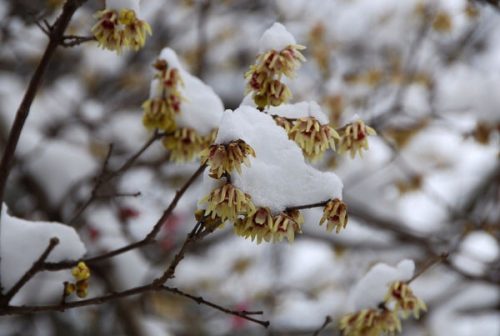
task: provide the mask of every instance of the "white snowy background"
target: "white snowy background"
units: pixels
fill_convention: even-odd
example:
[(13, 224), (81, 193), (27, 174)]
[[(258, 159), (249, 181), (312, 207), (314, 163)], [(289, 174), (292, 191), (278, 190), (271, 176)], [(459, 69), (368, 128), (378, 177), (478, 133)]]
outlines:
[[(169, 161), (159, 141), (143, 154), (136, 164), (117, 179), (108, 192), (142, 193), (139, 197), (102, 198), (89, 207), (70, 229), (67, 225), (79, 204), (88, 196), (111, 143), (115, 146), (109, 164), (116, 169), (151, 136), (142, 125), (141, 103), (149, 97), (154, 61), (160, 55), (183, 69), (187, 112), (179, 122), (205, 133), (219, 124), (225, 127), (217, 141), (243, 138), (258, 152), (251, 168), (236, 176), (234, 184), (252, 195), (258, 203), (281, 211), (285, 206), (316, 202), (341, 193), (350, 210), (348, 228), (337, 235), (318, 225), (321, 209), (304, 210), (304, 233), (293, 243), (257, 244), (234, 235), (229, 225), (193, 246), (179, 266), (172, 285), (233, 309), (264, 310), (263, 318), (271, 322), (271, 330), (171, 295), (153, 293), (115, 303), (56, 313), (19, 317), (0, 317), (0, 335), (74, 335), (310, 335), (329, 315), (336, 321), (344, 314), (380, 302), (387, 281), (408, 279), (432, 257), (446, 251), (450, 257), (412, 282), (413, 291), (428, 304), (428, 312), (418, 321), (404, 321), (402, 335), (496, 336), (500, 334), (499, 290), (500, 272), (500, 183), (499, 178), (500, 74), (500, 12), (478, 1), (454, 0), (359, 0), (187, 1), (142, 0), (139, 16), (150, 23), (154, 33), (140, 52), (119, 54), (99, 49), (94, 42), (57, 51), (31, 110), (16, 153), (16, 165), (10, 177), (0, 229), (0, 277), (5, 288), (11, 287), (43, 250), (52, 236), (61, 239), (49, 262), (91, 256), (140, 240), (149, 232), (185, 180), (198, 168), (200, 162), (177, 164)], [(293, 94), (292, 103), (308, 101), (295, 106), (293, 112), (301, 115), (307, 103), (311, 114), (338, 127), (358, 116), (376, 128), (378, 136), (369, 138), (370, 150), (355, 159), (330, 153), (314, 166), (302, 162), (298, 148), (290, 148), (282, 130), (247, 104), (244, 73), (260, 51), (276, 41), (259, 41), (265, 30), (279, 20), (304, 47), (307, 60), (294, 79), (287, 81)], [(0, 144), (4, 144), (27, 83), (44, 49), (47, 38), (34, 23), (38, 18), (55, 19), (60, 1), (0, 1)], [(155, 246), (125, 253), (92, 270), (90, 296), (147, 284), (164, 269), (193, 225), (197, 201), (214, 187), (206, 175), (188, 190), (163, 228)], [(71, 279), (69, 271), (39, 273), (14, 299), (13, 304), (58, 302), (62, 282)], [(68, 32), (87, 36), (93, 24), (92, 14), (104, 4), (100, 1), (90, 1), (77, 11)], [(433, 25), (437, 16), (444, 14), (450, 21), (449, 32)], [(479, 13), (473, 15), (467, 5), (474, 4)], [(187, 73), (195, 75), (214, 90), (209, 89)], [(323, 334), (334, 334), (335, 322)], [(484, 129), (490, 129), (487, 141), (481, 136)], [(276, 108), (272, 114), (286, 113)]]

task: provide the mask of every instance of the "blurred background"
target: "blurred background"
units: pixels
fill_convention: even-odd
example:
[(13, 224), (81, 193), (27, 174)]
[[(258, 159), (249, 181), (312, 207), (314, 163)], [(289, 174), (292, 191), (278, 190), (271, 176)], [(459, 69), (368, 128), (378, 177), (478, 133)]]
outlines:
[[(150, 136), (142, 125), (142, 104), (148, 97), (154, 62), (164, 46), (175, 49), (187, 69), (213, 88), (229, 110), (238, 107), (245, 95), (244, 73), (257, 57), (259, 36), (276, 21), (283, 23), (305, 49), (306, 62), (290, 85), (294, 101), (313, 100), (318, 102), (336, 128), (358, 116), (379, 133), (369, 139), (370, 148), (361, 159), (329, 153), (316, 168), (337, 173), (344, 183), (344, 199), (349, 209), (349, 227), (338, 236), (307, 220), (295, 243), (256, 244), (234, 235), (228, 226), (193, 246), (178, 268), (173, 284), (187, 291), (234, 309), (261, 310), (271, 323), (269, 330), (240, 318), (227, 315), (177, 296), (158, 292), (72, 311), (0, 318), (0, 335), (310, 335), (321, 326), (327, 314), (336, 321), (347, 312), (346, 301), (352, 286), (378, 261), (393, 265), (405, 258), (414, 259), (418, 267), (446, 251), (448, 259), (426, 272), (411, 285), (429, 307), (421, 320), (404, 322), (402, 335), (496, 336), (500, 334), (500, 161), (500, 11), (495, 1), (440, 0), (271, 0), (194, 0), (190, 1), (142, 0), (140, 17), (152, 25), (153, 34), (141, 51), (118, 54), (97, 48), (95, 41), (57, 51), (33, 105), (16, 154), (15, 164), (5, 195), (10, 212), (25, 219), (67, 222), (78, 230), (91, 256), (144, 238), (179, 188), (199, 166), (199, 162), (181, 164), (170, 162), (161, 142), (153, 144), (132, 167), (106, 185), (103, 193), (75, 220), (71, 219), (93, 189), (110, 144), (114, 144), (108, 167), (118, 169)], [(55, 20), (64, 1), (0, 0), (0, 147), (4, 144), (22, 95), (48, 41), (37, 23)], [(164, 224), (156, 245), (127, 253), (92, 268), (91, 296), (149, 283), (168, 262), (195, 223), (193, 212), (201, 196), (196, 183), (184, 196), (171, 217)], [(103, 1), (89, 1), (77, 11), (67, 33), (89, 37), (94, 13), (105, 6)], [(48, 301), (43, 285), (29, 297), (36, 301)], [(321, 335), (337, 335), (337, 325), (333, 322)], [(113, 196), (141, 192), (140, 196)]]

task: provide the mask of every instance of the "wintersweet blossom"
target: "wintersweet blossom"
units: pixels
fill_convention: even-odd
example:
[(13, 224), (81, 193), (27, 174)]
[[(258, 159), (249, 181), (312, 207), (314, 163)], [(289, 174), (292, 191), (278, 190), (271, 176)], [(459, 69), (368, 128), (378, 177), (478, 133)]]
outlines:
[(293, 242), (296, 234), (301, 233), (301, 228), (304, 223), (304, 218), (299, 210), (290, 210), (282, 212), (273, 218), (273, 226), (272, 230), (273, 234), (272, 237), (274, 242), (280, 242), (286, 237), (289, 242)]
[(254, 213), (256, 208), (252, 202), (251, 197), (229, 183), (227, 183), (222, 186), (213, 190), (209, 195), (200, 200), (201, 204), (207, 204), (204, 215), (209, 216), (213, 219), (220, 218), (223, 223), (226, 220), (231, 220), (233, 221), (237, 219), (239, 215), (248, 215)]
[(239, 218), (234, 224), (234, 229), (236, 234), (245, 238), (249, 238), (253, 241), (254, 239), (259, 244), (263, 241), (270, 242), (272, 237), (273, 221), (273, 217), (269, 208), (265, 207), (259, 207), (254, 213), (243, 218)]
[(183, 162), (190, 161), (199, 156), (201, 152), (209, 146), (213, 141), (215, 137), (215, 132), (211, 132), (206, 136), (201, 136), (196, 130), (189, 128), (178, 128), (171, 134), (166, 135), (163, 139), (163, 145), (170, 153), (170, 160), (177, 162)]
[(241, 164), (245, 164), (246, 166), (250, 166), (249, 156), (255, 157), (255, 152), (244, 140), (239, 139), (230, 142), (227, 144), (213, 144), (201, 154), (203, 162), (206, 162), (210, 168), (209, 173), (210, 176), (217, 179), (221, 178), (225, 174), (229, 174), (235, 170), (241, 174)]
[(64, 283), (64, 296), (72, 295), (71, 294), (76, 291), (77, 296), (81, 298), (86, 297), (88, 293), (89, 281), (88, 281), (91, 275), (90, 270), (84, 262), (80, 262), (73, 268), (72, 268), (71, 272), (76, 281), (75, 283), (71, 283), (67, 282)]
[(415, 296), (409, 285), (405, 282), (398, 281), (393, 283), (390, 287), (385, 299), (386, 304), (390, 304), (392, 301), (395, 304), (394, 309), (397, 312), (401, 312), (404, 318), (406, 318), (411, 314), (418, 319), (421, 311), (426, 311), (427, 309), (426, 305), (422, 300)]
[(293, 126), (289, 131), (289, 137), (299, 145), (303, 151), (306, 157), (312, 160), (316, 160), (322, 157), (324, 153), (328, 148), (335, 149), (335, 140), (340, 138), (335, 129), (327, 124), (321, 125), (319, 121), (313, 117), (299, 118), (293, 122)]
[(329, 201), (326, 205), (323, 212), (323, 215), (320, 221), (320, 225), (327, 221), (327, 231), (330, 232), (335, 229), (336, 233), (339, 233), (341, 229), (345, 229), (347, 222), (347, 208), (346, 204), (337, 198)]
[(154, 83), (156, 84), (154, 88), (159, 94), (145, 101), (142, 106), (144, 111), (143, 116), (143, 123), (146, 128), (151, 129), (160, 129), (166, 131), (172, 131), (176, 128), (175, 116), (180, 113), (181, 103), (184, 99), (180, 92), (180, 87), (184, 85), (178, 70), (170, 67), (166, 61), (159, 59), (153, 66), (157, 71)]
[[(277, 50), (273, 48), (258, 55), (255, 64), (251, 65), (245, 76), (247, 80), (247, 92), (253, 92), (254, 101), (258, 108), (263, 109), (268, 106), (277, 106), (288, 101), (292, 97), (291, 92), (287, 85), (280, 81), (283, 75), (290, 78), (294, 76), (296, 70), (305, 59), (301, 52), (305, 47), (294, 43), (294, 39), (287, 36), (288, 33), (283, 25), (275, 24), (263, 34), (266, 36), (276, 35), (269, 40), (286, 41), (291, 43)], [(284, 37), (275, 38), (282, 34)]]
[(137, 18), (135, 10), (129, 8), (115, 9), (107, 8), (98, 12), (94, 15), (98, 22), (92, 28), (92, 32), (97, 40), (99, 46), (105, 49), (113, 50), (120, 54), (125, 49), (132, 49), (136, 51), (143, 47), (145, 43), (147, 35), (152, 35), (151, 26), (146, 22)]
[(361, 311), (345, 315), (340, 321), (340, 329), (344, 336), (368, 336), (391, 335), (401, 331), (401, 323), (397, 315), (392, 311), (384, 309), (363, 309)]
[(338, 152), (342, 154), (349, 151), (352, 158), (354, 158), (357, 152), (362, 157), (362, 150), (368, 150), (368, 142), (367, 137), (371, 135), (376, 135), (376, 131), (372, 128), (368, 126), (361, 120), (357, 120), (343, 127), (340, 131), (340, 136)]

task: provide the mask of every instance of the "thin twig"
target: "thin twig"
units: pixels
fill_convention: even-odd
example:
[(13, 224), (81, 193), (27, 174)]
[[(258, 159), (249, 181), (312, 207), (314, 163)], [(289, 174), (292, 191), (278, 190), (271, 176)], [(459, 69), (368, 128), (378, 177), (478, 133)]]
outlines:
[(332, 318), (330, 316), (326, 316), (325, 319), (324, 323), (320, 326), (320, 328), (315, 331), (312, 335), (313, 336), (319, 336), (322, 331), (332, 322)]
[(98, 193), (102, 186), (119, 176), (130, 168), (143, 153), (156, 141), (157, 141), (167, 134), (155, 131), (151, 137), (147, 140), (141, 148), (128, 159), (116, 170), (112, 172), (107, 172), (107, 168), (113, 147), (111, 146), (105, 159), (100, 173), (89, 196), (76, 211), (68, 222), (69, 225), (74, 225), (76, 221), (89, 206), (99, 197)]
[(298, 210), (314, 208), (319, 207), (323, 207), (328, 203), (328, 199), (327, 201), (318, 202), (309, 204), (294, 206), (287, 207), (285, 211)]
[(250, 311), (245, 311), (231, 310), (214, 303), (206, 300), (200, 296), (195, 296), (182, 291), (174, 287), (162, 286), (162, 289), (171, 293), (179, 295), (190, 299), (198, 303), (198, 304), (202, 304), (210, 307), (230, 315), (233, 315), (256, 323), (261, 325), (266, 328), (269, 327), (270, 323), (269, 321), (260, 320), (252, 317), (249, 315), (262, 315), (263, 313), (262, 311), (258, 311), (254, 312)]
[(65, 35), (62, 40), (61, 42), (61, 46), (66, 47), (74, 47), (86, 42), (96, 41), (96, 38), (93, 36), (83, 36), (69, 35)]
[[(157, 222), (149, 234), (142, 240), (97, 256), (87, 258), (83, 259), (84, 262), (90, 264), (111, 258), (137, 248), (139, 248), (153, 243), (162, 226), (172, 213), (181, 198), (187, 190), (202, 173), (205, 169), (207, 165), (201, 165), (186, 182), (181, 189), (179, 189), (169, 205)], [(69, 268), (74, 266), (78, 263), (77, 259), (72, 261), (66, 261), (55, 263), (45, 263), (44, 268), (46, 270), (55, 271)]]
[(51, 238), (47, 247), (39, 257), (33, 264), (11, 289), (6, 293), (2, 300), (1, 305), (7, 305), (10, 301), (28, 281), (34, 277), (37, 273), (43, 269), (44, 262), (45, 262), (49, 255), (52, 251), (59, 243), (59, 239), (55, 237)]
[[(6, 184), (13, 164), (17, 145), (26, 121), (30, 112), (31, 106), (38, 90), (42, 82), (43, 77), (50, 62), (74, 13), (86, 0), (67, 0), (64, 5), (62, 12), (50, 29), (49, 40), (48, 44), (39, 63), (32, 76), (20, 105), (19, 106), (5, 146), (0, 166), (0, 217), (3, 203)], [(0, 284), (0, 299), (3, 295), (1, 282)]]
[(447, 259), (449, 255), (448, 253), (442, 253), (441, 255), (433, 257), (425, 263), (419, 271), (414, 274), (412, 278), (407, 281), (408, 285), (410, 283), (419, 277), (431, 268), (437, 264)]

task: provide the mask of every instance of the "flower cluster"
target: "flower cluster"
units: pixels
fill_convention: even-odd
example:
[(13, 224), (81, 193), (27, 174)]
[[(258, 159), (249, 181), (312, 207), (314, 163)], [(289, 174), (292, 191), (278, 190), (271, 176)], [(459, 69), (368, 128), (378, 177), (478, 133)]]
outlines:
[(345, 203), (340, 200), (336, 198), (327, 202), (323, 212), (323, 215), (320, 221), (320, 225), (327, 221), (327, 231), (330, 232), (335, 229), (336, 233), (339, 233), (341, 229), (345, 229), (347, 222), (347, 207)]
[(240, 215), (247, 215), (255, 213), (255, 207), (252, 202), (251, 197), (229, 183), (227, 183), (215, 189), (208, 195), (201, 200), (200, 203), (206, 203), (207, 207), (205, 210), (204, 216), (214, 219), (218, 218), (222, 223), (227, 220), (235, 221)]
[(323, 125), (316, 119), (312, 117), (308, 117), (304, 118), (299, 118), (293, 122), (293, 127), (290, 128), (288, 132), (290, 139), (294, 140), (299, 145), (303, 151), (305, 156), (311, 160), (315, 160), (320, 159), (328, 148), (335, 150), (335, 140), (340, 138), (339, 137), (338, 133), (328, 124)]
[(368, 150), (368, 142), (367, 137), (371, 135), (377, 135), (374, 129), (368, 126), (361, 120), (358, 120), (354, 122), (346, 125), (340, 131), (340, 136), (338, 152), (342, 154), (349, 151), (352, 158), (354, 158), (357, 152), (361, 157), (363, 149)]
[(87, 296), (88, 292), (88, 288), (89, 284), (88, 281), (90, 277), (90, 270), (84, 262), (79, 262), (71, 271), (73, 277), (75, 278), (76, 282), (74, 283), (64, 282), (64, 295), (67, 296), (71, 295), (75, 290), (78, 297), (83, 298)]
[(175, 119), (175, 115), (180, 113), (181, 102), (183, 98), (179, 90), (183, 83), (181, 78), (177, 69), (169, 67), (166, 61), (161, 59), (156, 61), (154, 67), (157, 71), (155, 78), (157, 85), (157, 91), (160, 93), (158, 97), (151, 98), (145, 101), (142, 106), (144, 111), (143, 118), (143, 123), (146, 128), (151, 129), (160, 129), (168, 132), (174, 130), (176, 126)]
[(340, 328), (344, 336), (377, 336), (383, 334), (394, 334), (402, 331), (400, 313), (404, 320), (411, 314), (418, 319), (421, 311), (426, 311), (426, 307), (425, 303), (414, 295), (408, 283), (398, 281), (391, 284), (382, 304), (377, 308), (364, 309), (357, 312), (345, 315), (340, 322)]
[(136, 51), (144, 46), (147, 36), (152, 34), (151, 28), (148, 23), (137, 18), (136, 13), (133, 9), (125, 8), (118, 10), (108, 8), (94, 14), (97, 22), (92, 28), (92, 32), (97, 41), (99, 46), (105, 49), (113, 50), (120, 54), (124, 49), (130, 48)]
[(421, 311), (426, 311), (427, 309), (426, 305), (422, 300), (415, 296), (413, 292), (407, 283), (398, 281), (393, 283), (390, 288), (384, 300), (387, 304), (394, 303), (394, 310), (397, 312), (401, 312), (403, 317), (406, 318), (411, 314), (418, 319)]
[(397, 315), (392, 311), (384, 309), (363, 309), (363, 310), (344, 316), (340, 322), (340, 329), (344, 336), (369, 336), (390, 335), (401, 331), (401, 323)]
[(300, 50), (306, 49), (303, 46), (294, 44), (288, 46), (280, 51), (274, 50), (270, 50), (257, 56), (256, 64), (252, 65), (245, 75), (247, 82), (247, 90), (253, 93), (253, 98), (255, 103), (259, 109), (263, 109), (268, 106), (277, 106), (288, 101), (291, 97), (291, 92), (287, 86), (281, 80), (281, 76), (292, 77), (299, 66), (305, 59)]
[(281, 242), (286, 237), (289, 242), (293, 242), (296, 234), (301, 232), (301, 228), (305, 220), (299, 210), (284, 211), (275, 216), (273, 216), (269, 208), (261, 207), (256, 210), (253, 214), (239, 219), (235, 223), (235, 233), (245, 238), (249, 238), (253, 241), (255, 240), (259, 245), (262, 241), (271, 242)]
[(170, 160), (177, 162), (184, 162), (193, 160), (196, 157), (212, 143), (216, 135), (215, 131), (206, 136), (202, 136), (192, 128), (178, 128), (171, 134), (167, 134), (163, 139), (163, 145), (170, 153)]
[(241, 139), (239, 139), (226, 144), (214, 144), (201, 153), (202, 161), (210, 166), (210, 171), (209, 175), (213, 178), (218, 179), (225, 175), (229, 174), (235, 170), (241, 174), (241, 163), (245, 164), (247, 166), (251, 166), (248, 157), (251, 156), (255, 157), (255, 153), (253, 149)]

